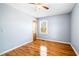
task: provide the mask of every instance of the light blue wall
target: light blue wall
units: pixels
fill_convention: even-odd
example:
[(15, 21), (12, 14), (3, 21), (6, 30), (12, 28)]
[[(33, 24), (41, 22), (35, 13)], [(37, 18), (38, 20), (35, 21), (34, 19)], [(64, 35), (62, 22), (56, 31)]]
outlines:
[[(39, 17), (38, 24), (37, 29), (38, 27), (37, 33), (37, 37), (42, 38), (46, 40), (48, 40), (52, 41), (53, 40), (65, 42), (69, 42), (70, 40), (70, 15), (68, 13), (67, 15), (63, 15), (53, 16), (41, 18), (40, 19)], [(39, 22), (42, 20), (47, 20), (48, 22), (48, 34), (41, 34), (39, 31)]]
[(74, 8), (71, 15), (72, 22), (71, 23), (72, 27), (71, 25), (71, 42), (74, 47), (79, 54), (79, 4), (77, 4)]
[(34, 18), (28, 15), (27, 14), (20, 11), (11, 7), (6, 4), (0, 4), (0, 53), (4, 52), (5, 51), (18, 46), (26, 42), (28, 42), (32, 41), (32, 21)]

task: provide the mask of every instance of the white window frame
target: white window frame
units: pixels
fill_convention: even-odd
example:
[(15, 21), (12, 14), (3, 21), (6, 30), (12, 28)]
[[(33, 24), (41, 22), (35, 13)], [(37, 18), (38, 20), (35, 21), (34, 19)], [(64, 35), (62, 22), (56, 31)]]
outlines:
[[(39, 32), (42, 34), (48, 34), (48, 21), (46, 20), (41, 20), (39, 23)], [(46, 32), (41, 32), (41, 24), (44, 22), (46, 22)]]

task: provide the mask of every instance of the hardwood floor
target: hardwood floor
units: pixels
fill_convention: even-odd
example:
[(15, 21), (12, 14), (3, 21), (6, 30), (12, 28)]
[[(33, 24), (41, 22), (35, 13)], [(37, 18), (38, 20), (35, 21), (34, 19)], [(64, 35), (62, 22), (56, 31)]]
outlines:
[(60, 43), (56, 42), (52, 42), (38, 39), (35, 40), (35, 41), (25, 45), (16, 49), (5, 54), (7, 56), (40, 56), (40, 46), (43, 45), (47, 47), (47, 55), (50, 56), (76, 56), (76, 55), (72, 48), (69, 44)]

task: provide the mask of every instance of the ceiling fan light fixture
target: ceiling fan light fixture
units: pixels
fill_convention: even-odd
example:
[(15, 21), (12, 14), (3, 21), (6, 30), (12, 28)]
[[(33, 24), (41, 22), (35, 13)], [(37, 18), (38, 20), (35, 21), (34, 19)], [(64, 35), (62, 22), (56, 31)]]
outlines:
[(36, 8), (48, 10), (49, 9), (47, 4), (43, 3), (29, 3), (35, 5)]

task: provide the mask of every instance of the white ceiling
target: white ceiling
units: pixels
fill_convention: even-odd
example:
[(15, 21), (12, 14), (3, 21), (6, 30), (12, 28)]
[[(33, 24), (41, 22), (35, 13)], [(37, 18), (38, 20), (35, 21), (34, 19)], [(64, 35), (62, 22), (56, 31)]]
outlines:
[(39, 17), (51, 16), (55, 15), (64, 14), (71, 12), (75, 4), (73, 3), (56, 3), (48, 4), (49, 10), (41, 9), (35, 8), (35, 6), (31, 4), (19, 3), (20, 4), (14, 3), (16, 4), (7, 4), (15, 8), (17, 8), (17, 9), (22, 11), (26, 13), (32, 15), (30, 16)]

